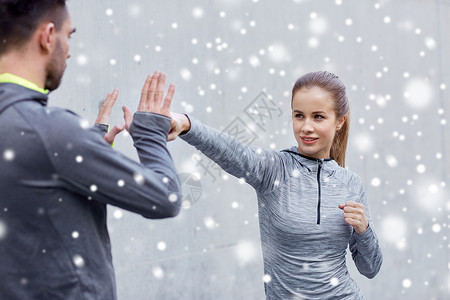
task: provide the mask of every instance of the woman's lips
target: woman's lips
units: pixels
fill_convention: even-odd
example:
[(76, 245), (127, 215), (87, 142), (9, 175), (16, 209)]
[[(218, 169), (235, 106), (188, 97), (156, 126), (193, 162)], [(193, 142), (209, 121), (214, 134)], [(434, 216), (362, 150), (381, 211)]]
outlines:
[(301, 137), (301, 138), (303, 142), (303, 143), (307, 144), (311, 145), (309, 144), (314, 144), (318, 139), (319, 138), (309, 137)]

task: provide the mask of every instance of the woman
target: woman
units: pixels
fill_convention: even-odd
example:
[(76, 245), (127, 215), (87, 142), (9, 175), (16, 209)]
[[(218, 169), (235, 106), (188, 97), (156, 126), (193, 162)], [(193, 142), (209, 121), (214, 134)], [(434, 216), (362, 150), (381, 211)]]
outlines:
[(349, 106), (344, 84), (335, 75), (328, 72), (313, 72), (300, 77), (292, 89), (292, 109), (293, 129), (298, 145), (279, 152), (244, 146), (235, 139), (182, 114), (172, 113), (172, 128), (169, 141), (181, 134), (181, 138), (201, 151), (217, 163), (227, 172), (239, 178), (243, 178), (257, 191), (260, 228), (265, 273), (270, 280), (265, 283), (266, 299), (364, 299), (358, 287), (348, 274), (345, 256), (348, 245), (359, 272), (369, 278), (373, 278), (378, 272), (382, 263), (382, 255), (372, 224), (366, 197), (361, 179), (355, 174), (344, 168), (349, 125)]

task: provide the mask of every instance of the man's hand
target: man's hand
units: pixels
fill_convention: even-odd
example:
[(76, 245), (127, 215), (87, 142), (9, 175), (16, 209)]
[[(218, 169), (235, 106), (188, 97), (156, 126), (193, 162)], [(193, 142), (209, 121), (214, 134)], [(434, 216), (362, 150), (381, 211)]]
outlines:
[[(118, 91), (116, 88), (112, 93), (108, 93), (108, 94), (99, 111), (95, 124), (101, 124), (108, 125), (112, 109), (118, 97)], [(113, 127), (104, 137), (105, 141), (112, 145), (116, 136), (126, 128), (126, 122), (122, 122)], [(127, 117), (125, 111), (125, 106), (124, 109), (124, 113), (125, 121), (127, 120)]]
[(359, 234), (364, 233), (368, 229), (369, 225), (368, 220), (366, 216), (364, 205), (357, 203), (353, 201), (348, 201), (343, 205), (339, 205), (339, 208), (343, 210), (344, 214), (345, 221), (354, 228), (355, 231)]
[(153, 75), (149, 75), (146, 80), (143, 89), (142, 89), (140, 102), (138, 108), (137, 112), (150, 112), (160, 114), (166, 116), (170, 118), (170, 108), (171, 102), (175, 91), (175, 87), (172, 83), (169, 87), (166, 97), (164, 99), (165, 81), (165, 74), (157, 71)]
[[(165, 81), (165, 74), (157, 71), (152, 75), (148, 75), (143, 87), (140, 100), (137, 112), (150, 112), (160, 114), (171, 118), (170, 109), (171, 102), (175, 91), (175, 87), (172, 83), (165, 98), (164, 99)], [(124, 121), (114, 126), (103, 138), (110, 144), (113, 143), (116, 136), (125, 129), (128, 131), (133, 120), (133, 113), (129, 107), (123, 105), (122, 109), (124, 114)], [(114, 105), (118, 97), (118, 91), (116, 88), (112, 93), (108, 93), (107, 97), (101, 107), (95, 124), (103, 124), (108, 125), (111, 112)]]

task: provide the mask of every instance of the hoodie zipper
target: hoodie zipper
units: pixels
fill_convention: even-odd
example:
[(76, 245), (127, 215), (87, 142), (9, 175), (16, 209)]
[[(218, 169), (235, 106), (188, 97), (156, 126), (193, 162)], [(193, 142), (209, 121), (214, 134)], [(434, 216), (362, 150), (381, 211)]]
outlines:
[(318, 196), (317, 215), (317, 224), (320, 224), (321, 218), (321, 214), (320, 210), (321, 206), (321, 184), (320, 175), (323, 161), (322, 160), (318, 160), (318, 169), (317, 173), (318, 191)]

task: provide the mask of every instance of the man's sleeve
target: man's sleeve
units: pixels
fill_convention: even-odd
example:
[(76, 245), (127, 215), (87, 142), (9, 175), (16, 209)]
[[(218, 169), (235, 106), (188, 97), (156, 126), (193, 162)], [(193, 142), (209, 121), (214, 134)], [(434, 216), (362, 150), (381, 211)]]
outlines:
[(57, 178), (62, 182), (66, 188), (74, 192), (86, 196), (86, 201), (93, 200), (114, 205), (133, 212), (138, 213), (148, 218), (163, 218), (175, 216), (179, 213), (181, 197), (178, 176), (171, 157), (166, 147), (167, 135), (170, 129), (170, 118), (161, 115), (150, 113), (136, 113), (130, 131), (134, 141), (141, 163), (136, 162), (114, 150), (106, 143), (101, 135), (91, 129), (83, 127), (79, 118), (75, 115), (66, 111), (56, 110), (48, 116), (52, 123), (46, 128), (40, 128), (41, 136), (49, 157), (54, 167)]

